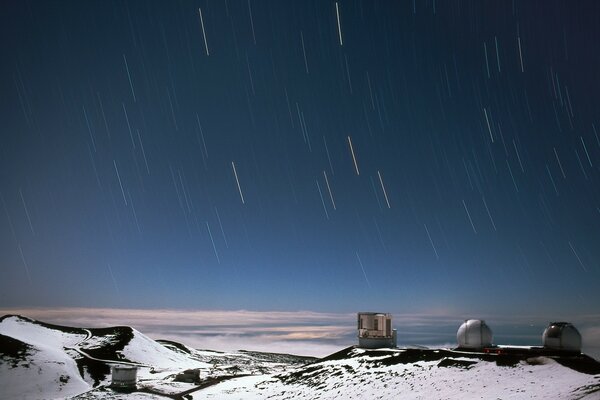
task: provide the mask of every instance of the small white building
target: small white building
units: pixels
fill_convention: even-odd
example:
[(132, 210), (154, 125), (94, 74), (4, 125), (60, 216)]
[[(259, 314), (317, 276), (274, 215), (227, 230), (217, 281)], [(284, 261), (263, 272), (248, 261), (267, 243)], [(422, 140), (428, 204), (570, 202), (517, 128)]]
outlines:
[(359, 347), (364, 348), (391, 348), (397, 346), (397, 334), (396, 330), (392, 328), (392, 316), (388, 313), (364, 312), (359, 312), (357, 318), (358, 337), (359, 341)]
[(543, 346), (547, 349), (581, 353), (582, 339), (580, 333), (571, 323), (565, 322), (552, 322), (545, 330), (543, 334)]
[(111, 369), (111, 388), (119, 390), (135, 390), (137, 382), (137, 367), (130, 365), (118, 364), (120, 365), (114, 365)]
[(493, 333), (487, 324), (483, 320), (471, 319), (472, 320), (467, 320), (458, 328), (457, 336), (458, 348), (464, 349), (481, 350), (482, 348), (492, 346)]

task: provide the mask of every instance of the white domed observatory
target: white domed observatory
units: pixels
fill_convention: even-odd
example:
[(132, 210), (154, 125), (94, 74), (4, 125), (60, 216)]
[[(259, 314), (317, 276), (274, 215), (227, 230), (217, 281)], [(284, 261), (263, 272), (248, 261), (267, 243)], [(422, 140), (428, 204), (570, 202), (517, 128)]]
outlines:
[(472, 320), (467, 320), (458, 328), (457, 337), (458, 347), (462, 349), (468, 349), (479, 350), (485, 347), (488, 347), (492, 345), (493, 333), (484, 320), (470, 319)]
[(545, 330), (543, 334), (543, 346), (547, 349), (569, 352), (574, 352), (581, 353), (582, 339), (580, 333), (571, 323), (565, 322), (552, 322)]

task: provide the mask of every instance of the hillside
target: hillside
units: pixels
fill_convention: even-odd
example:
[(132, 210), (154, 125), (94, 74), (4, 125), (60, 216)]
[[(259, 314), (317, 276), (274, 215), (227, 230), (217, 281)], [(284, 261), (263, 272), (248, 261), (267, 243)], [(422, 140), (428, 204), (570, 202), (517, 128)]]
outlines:
[[(0, 399), (47, 399), (80, 395), (97, 389), (105, 399), (113, 395), (104, 388), (110, 384), (110, 366), (117, 364), (129, 364), (138, 366), (138, 388), (158, 394), (172, 394), (197, 388), (195, 384), (175, 382), (176, 375), (184, 370), (198, 369), (203, 377), (221, 378), (246, 374), (264, 374), (280, 372), (291, 366), (305, 363), (314, 359), (295, 356), (252, 352), (235, 352), (229, 353), (192, 349), (182, 344), (170, 341), (154, 341), (131, 327), (89, 328), (76, 328), (52, 325), (20, 316), (8, 315), (0, 318)], [(92, 398), (95, 393), (89, 393), (80, 398)]]
[[(166, 340), (153, 340), (131, 327), (89, 328), (75, 328), (52, 325), (19, 316), (0, 317), (0, 399), (51, 399), (55, 398), (88, 399), (381, 399), (460, 399), (468, 398), (519, 399), (600, 399), (600, 363), (582, 354), (538, 354), (534, 351), (499, 347), (502, 354), (486, 354), (445, 349), (408, 348), (367, 350), (350, 347), (321, 359), (283, 354), (242, 351), (226, 352), (193, 349), (183, 344)], [(110, 387), (110, 367), (118, 363), (138, 366), (137, 389), (130, 393), (115, 392)], [(182, 382), (180, 373), (190, 369), (199, 371), (201, 380)]]
[(396, 349), (366, 350), (350, 347), (312, 364), (290, 372), (273, 376), (267, 379), (259, 377), (244, 377), (209, 388), (193, 398), (236, 399), (456, 399), (471, 399), (475, 398), (492, 399), (600, 399), (600, 364), (591, 358), (584, 356), (571, 358), (502, 356), (462, 352), (440, 349)]

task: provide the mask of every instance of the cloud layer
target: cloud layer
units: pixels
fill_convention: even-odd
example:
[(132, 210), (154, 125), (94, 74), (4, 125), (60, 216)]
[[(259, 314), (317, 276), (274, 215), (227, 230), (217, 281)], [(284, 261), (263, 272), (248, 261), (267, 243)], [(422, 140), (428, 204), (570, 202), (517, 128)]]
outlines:
[[(17, 308), (13, 309), (0, 309), (0, 314), (17, 314), (59, 325), (87, 327), (102, 327), (120, 325), (130, 326), (155, 339), (168, 339), (178, 341), (195, 348), (229, 351), (239, 349), (291, 353), (318, 356), (324, 356), (356, 342), (356, 313), (323, 313), (308, 311), (276, 312), (239, 310), (235, 311), (215, 310), (147, 309), (70, 308)], [(465, 316), (434, 313), (416, 314), (394, 314), (394, 325), (398, 330), (399, 345), (454, 345), (456, 330)], [(487, 319), (495, 334), (495, 342), (502, 344), (522, 344), (541, 345), (541, 333), (549, 320), (543, 317), (509, 316), (496, 316)], [(582, 334), (584, 342), (584, 351), (600, 359), (600, 315), (583, 315), (571, 318)]]

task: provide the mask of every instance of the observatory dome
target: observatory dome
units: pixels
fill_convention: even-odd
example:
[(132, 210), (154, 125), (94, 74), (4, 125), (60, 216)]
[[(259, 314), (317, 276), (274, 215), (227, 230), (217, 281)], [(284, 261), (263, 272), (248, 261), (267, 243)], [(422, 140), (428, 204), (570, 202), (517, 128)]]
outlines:
[(543, 346), (549, 349), (576, 352), (580, 352), (581, 350), (582, 340), (579, 332), (571, 323), (565, 322), (552, 322), (545, 330), (543, 334)]
[(457, 334), (457, 339), (459, 348), (472, 349), (480, 349), (492, 345), (493, 334), (491, 330), (483, 320), (472, 319), (470, 320), (466, 320), (459, 328)]

